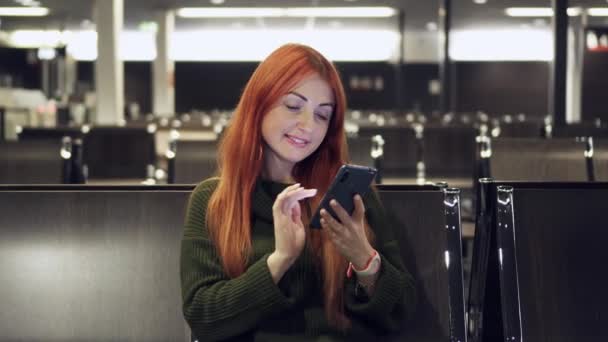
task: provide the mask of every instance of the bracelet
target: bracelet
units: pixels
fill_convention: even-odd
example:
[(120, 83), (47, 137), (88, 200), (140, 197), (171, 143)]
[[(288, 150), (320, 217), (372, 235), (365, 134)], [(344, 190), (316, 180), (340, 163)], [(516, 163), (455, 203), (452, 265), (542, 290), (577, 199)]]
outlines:
[(362, 270), (359, 270), (350, 262), (346, 274), (348, 278), (351, 278), (353, 271), (360, 276), (366, 276), (375, 274), (379, 269), (381, 260), (380, 256), (375, 249), (374, 252)]

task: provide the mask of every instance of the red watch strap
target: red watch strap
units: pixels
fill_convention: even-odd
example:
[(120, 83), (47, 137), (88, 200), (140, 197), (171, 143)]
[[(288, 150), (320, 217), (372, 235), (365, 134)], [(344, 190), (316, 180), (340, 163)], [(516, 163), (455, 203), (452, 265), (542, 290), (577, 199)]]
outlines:
[(355, 267), (352, 263), (349, 263), (349, 266), (347, 270), (347, 277), (350, 278), (352, 277), (353, 270), (357, 272), (359, 272), (365, 270), (369, 268), (372, 261), (376, 256), (378, 254), (376, 250), (374, 250), (374, 251), (371, 257), (370, 257), (366, 263), (366, 264), (363, 269), (360, 270)]

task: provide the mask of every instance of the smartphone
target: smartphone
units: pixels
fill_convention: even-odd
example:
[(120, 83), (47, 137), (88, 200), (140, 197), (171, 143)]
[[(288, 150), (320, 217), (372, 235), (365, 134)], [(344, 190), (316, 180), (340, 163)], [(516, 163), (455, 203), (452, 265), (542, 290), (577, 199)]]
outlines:
[(317, 229), (321, 229), (320, 218), (320, 211), (322, 208), (326, 210), (335, 218), (339, 220), (336, 214), (331, 208), (329, 204), (332, 199), (335, 199), (351, 216), (354, 210), (354, 195), (358, 194), (362, 197), (366, 194), (377, 173), (376, 169), (371, 167), (347, 164), (341, 167), (335, 177), (329, 189), (322, 199), (311, 221), (310, 226)]

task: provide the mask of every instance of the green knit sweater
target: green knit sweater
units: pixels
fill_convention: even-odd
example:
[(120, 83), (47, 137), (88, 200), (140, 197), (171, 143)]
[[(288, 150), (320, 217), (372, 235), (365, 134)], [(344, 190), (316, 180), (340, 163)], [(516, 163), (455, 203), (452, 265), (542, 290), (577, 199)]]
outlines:
[(367, 219), (375, 234), (375, 247), (381, 256), (381, 269), (373, 295), (369, 298), (356, 289), (356, 279), (345, 277), (345, 309), (352, 322), (352, 328), (343, 334), (329, 326), (324, 313), (320, 278), (307, 247), (281, 279), (278, 285), (274, 283), (267, 265), (267, 257), (274, 251), (274, 237), (272, 207), (276, 196), (288, 185), (269, 181), (260, 180), (256, 184), (252, 200), (252, 254), (246, 270), (241, 276), (231, 279), (225, 275), (205, 224), (207, 203), (218, 182), (218, 178), (211, 178), (198, 185), (191, 196), (186, 217), (181, 250), (181, 274), (183, 305), (183, 313), (195, 336), (201, 341), (229, 340), (234, 341), (371, 341), (383, 335), (398, 332), (412, 309), (415, 301), (415, 291), (412, 278), (403, 266), (397, 242), (393, 238), (381, 205), (373, 192), (364, 197)]

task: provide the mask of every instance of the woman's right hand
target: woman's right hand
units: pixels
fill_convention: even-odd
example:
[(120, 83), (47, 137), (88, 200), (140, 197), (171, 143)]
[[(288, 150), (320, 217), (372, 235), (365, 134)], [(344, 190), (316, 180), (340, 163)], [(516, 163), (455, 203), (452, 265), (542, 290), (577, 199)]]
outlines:
[(276, 284), (301, 253), (305, 244), (306, 233), (301, 217), (301, 209), (299, 201), (306, 198), (313, 197), (317, 191), (316, 189), (305, 189), (298, 184), (294, 184), (284, 189), (277, 197), (274, 203), (273, 208), (274, 231), (275, 237), (275, 251), (268, 257), (268, 265)]

